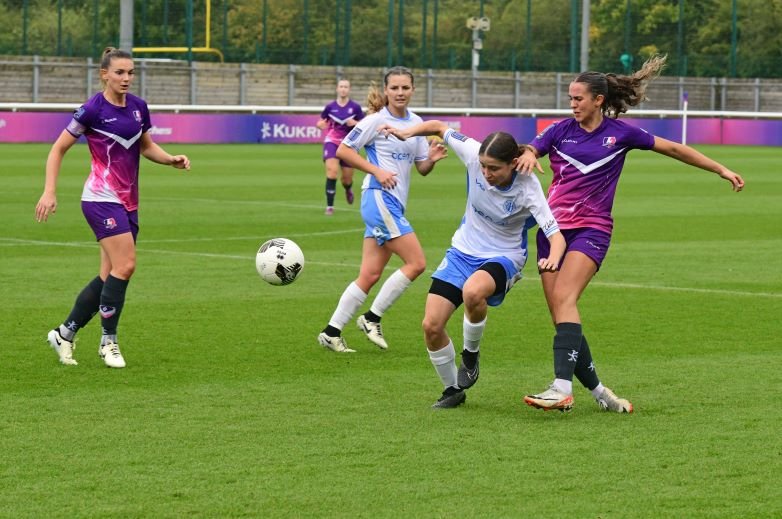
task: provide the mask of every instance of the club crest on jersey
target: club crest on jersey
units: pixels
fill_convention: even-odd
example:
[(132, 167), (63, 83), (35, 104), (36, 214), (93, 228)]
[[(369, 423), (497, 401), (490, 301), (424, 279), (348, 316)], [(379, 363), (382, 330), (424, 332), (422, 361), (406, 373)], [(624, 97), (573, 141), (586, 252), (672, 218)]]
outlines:
[(515, 210), (516, 206), (515, 201), (513, 200), (506, 200), (503, 204), (503, 210), (504, 210), (506, 214), (510, 214)]
[(113, 218), (108, 218), (103, 220), (103, 223), (106, 229), (115, 229), (117, 226), (116, 220)]
[(141, 122), (142, 118), (141, 117), (141, 112), (138, 110), (134, 110), (133, 113), (134, 118), (137, 122)]
[(602, 146), (609, 148), (611, 148), (616, 145), (617, 140), (615, 136), (610, 136), (608, 137), (603, 137), (603, 141)]

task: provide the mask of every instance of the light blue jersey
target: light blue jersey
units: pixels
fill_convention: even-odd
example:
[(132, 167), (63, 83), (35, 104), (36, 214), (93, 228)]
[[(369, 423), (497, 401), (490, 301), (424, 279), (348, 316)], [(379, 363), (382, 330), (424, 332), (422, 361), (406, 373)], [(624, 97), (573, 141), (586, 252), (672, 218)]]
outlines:
[(386, 137), (377, 133), (379, 126), (387, 124), (399, 129), (403, 129), (422, 122), (420, 117), (409, 111), (405, 119), (395, 118), (385, 107), (381, 110), (368, 116), (359, 122), (342, 142), (359, 153), (363, 147), (369, 162), (387, 171), (396, 173), (396, 186), (391, 189), (384, 189), (371, 173), (366, 175), (362, 186), (363, 196), (367, 195), (366, 191), (372, 189), (383, 190), (396, 198), (404, 209), (407, 203), (411, 177), (411, 169), (414, 162), (428, 160), (428, 143), (424, 137), (415, 137), (402, 141), (392, 136)]
[(548, 205), (540, 183), (535, 175), (515, 175), (512, 184), (505, 188), (491, 186), (485, 179), (481, 171), (479, 160), (480, 143), (449, 128), (445, 133), (444, 141), (457, 155), (467, 167), (467, 198), (466, 209), (460, 225), (452, 237), (452, 247), (467, 255), (479, 258), (508, 257), (521, 271), (527, 259), (527, 229), (534, 225), (532, 218), (548, 237), (560, 229)]

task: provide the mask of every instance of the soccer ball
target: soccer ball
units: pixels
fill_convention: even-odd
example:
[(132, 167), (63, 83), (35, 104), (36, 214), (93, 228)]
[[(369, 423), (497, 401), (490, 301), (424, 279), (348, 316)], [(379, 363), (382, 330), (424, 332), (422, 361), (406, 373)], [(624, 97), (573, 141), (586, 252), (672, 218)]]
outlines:
[(267, 241), (260, 246), (256, 256), (256, 269), (262, 279), (272, 285), (286, 285), (292, 283), (302, 271), (304, 264), (304, 256), (298, 245), (289, 239), (281, 238), (276, 238)]

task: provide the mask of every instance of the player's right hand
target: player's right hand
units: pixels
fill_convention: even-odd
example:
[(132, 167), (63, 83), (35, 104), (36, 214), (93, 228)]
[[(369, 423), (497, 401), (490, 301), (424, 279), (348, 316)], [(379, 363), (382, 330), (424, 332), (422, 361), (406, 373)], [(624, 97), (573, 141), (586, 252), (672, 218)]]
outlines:
[(392, 189), (397, 185), (396, 173), (395, 173), (380, 169), (374, 174), (376, 179), (381, 185), (385, 189)]
[(37, 222), (43, 222), (47, 221), (49, 215), (56, 213), (57, 202), (56, 195), (52, 193), (45, 193), (41, 197), (38, 202), (35, 209), (35, 217)]

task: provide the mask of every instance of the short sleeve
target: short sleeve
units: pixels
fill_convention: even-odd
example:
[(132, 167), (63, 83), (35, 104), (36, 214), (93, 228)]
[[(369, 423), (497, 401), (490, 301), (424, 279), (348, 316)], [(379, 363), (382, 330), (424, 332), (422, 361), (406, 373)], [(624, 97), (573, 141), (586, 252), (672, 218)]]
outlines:
[(74, 111), (73, 118), (65, 128), (70, 134), (76, 138), (78, 138), (85, 133), (87, 129), (91, 127), (97, 113), (95, 109), (86, 105), (82, 105), (78, 109)]
[(526, 204), (538, 225), (547, 237), (559, 231), (559, 227), (547, 201), (540, 182), (537, 177), (533, 175), (524, 176), (522, 180), (526, 183)]
[(649, 150), (653, 148), (654, 144), (654, 135), (650, 134), (644, 129), (626, 124), (627, 132), (626, 137), (629, 147), (634, 149)]
[(463, 163), (468, 164), (476, 160), (480, 149), (480, 144), (475, 140), (452, 129), (448, 129), (444, 135), (444, 143), (452, 150), (453, 150)]
[(556, 133), (558, 123), (555, 122), (548, 126), (533, 139), (529, 144), (538, 150), (539, 156), (544, 156), (550, 152), (554, 139), (554, 135)]
[(367, 117), (358, 123), (343, 140), (342, 143), (358, 151), (375, 138), (377, 132), (377, 128), (381, 121), (380, 115), (374, 114), (372, 114), (377, 116), (373, 116)]

